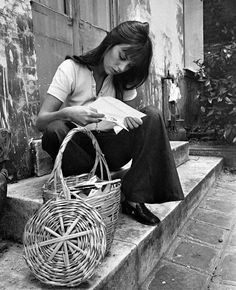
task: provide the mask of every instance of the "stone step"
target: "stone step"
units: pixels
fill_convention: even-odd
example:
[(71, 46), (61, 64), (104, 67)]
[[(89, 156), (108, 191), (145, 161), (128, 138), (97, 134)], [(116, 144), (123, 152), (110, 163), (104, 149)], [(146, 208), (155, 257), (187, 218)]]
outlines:
[[(42, 196), (42, 191), (41, 189), (43, 185), (48, 179), (50, 175), (45, 175), (43, 176), (30, 178), (23, 180), (19, 181), (18, 183), (10, 184), (8, 186), (7, 202), (4, 211), (3, 216), (0, 221), (0, 234), (5, 238), (12, 239), (15, 241), (21, 242), (24, 229), (25, 225), (28, 220), (33, 214), (43, 203)], [(178, 166), (187, 161), (189, 157), (189, 147), (188, 142), (178, 141), (172, 141), (171, 146), (172, 150), (177, 167)], [(123, 169), (117, 172), (112, 173), (113, 178), (121, 178), (130, 165), (129, 162)]]
[(203, 143), (197, 144), (191, 144), (189, 147), (189, 153), (190, 155), (201, 156), (214, 156), (223, 157), (224, 161), (224, 167), (229, 167), (227, 168), (235, 169), (236, 167), (236, 146), (234, 145), (225, 145), (227, 144), (221, 145), (216, 145), (204, 144), (204, 141)]
[[(222, 169), (223, 161), (221, 157), (214, 157), (190, 156), (189, 160), (178, 167), (178, 171), (185, 196), (185, 200), (178, 202), (174, 202), (152, 205), (147, 206), (160, 218), (161, 222), (159, 225), (153, 227), (140, 224), (128, 216), (121, 214), (110, 253), (106, 257), (101, 265), (97, 268), (93, 278), (86, 283), (80, 286), (79, 289), (100, 290), (136, 290), (140, 287), (151, 272), (167, 249), (181, 227), (213, 184)], [(0, 279), (0, 285), (5, 289), (51, 289), (34, 278), (27, 266), (22, 256), (24, 247), (20, 244), (13, 244), (0, 260), (0, 273), (4, 277)]]

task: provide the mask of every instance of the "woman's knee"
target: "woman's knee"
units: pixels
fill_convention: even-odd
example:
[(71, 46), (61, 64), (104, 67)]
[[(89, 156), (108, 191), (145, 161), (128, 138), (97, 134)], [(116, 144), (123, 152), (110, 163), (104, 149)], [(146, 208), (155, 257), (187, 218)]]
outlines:
[(162, 114), (160, 110), (154, 106), (150, 105), (151, 106), (144, 107), (142, 110), (142, 112), (146, 114), (147, 115), (147, 119), (160, 120), (162, 120)]
[(65, 122), (58, 120), (51, 122), (47, 127), (44, 133), (44, 136), (51, 139), (52, 138), (64, 139), (64, 138), (69, 131), (70, 130), (66, 124), (65, 123)]
[(58, 120), (57, 120), (50, 123), (45, 130), (43, 134), (42, 141), (42, 148), (46, 151), (51, 155), (51, 152), (57, 152), (60, 145), (69, 131), (70, 129), (66, 126), (65, 122)]

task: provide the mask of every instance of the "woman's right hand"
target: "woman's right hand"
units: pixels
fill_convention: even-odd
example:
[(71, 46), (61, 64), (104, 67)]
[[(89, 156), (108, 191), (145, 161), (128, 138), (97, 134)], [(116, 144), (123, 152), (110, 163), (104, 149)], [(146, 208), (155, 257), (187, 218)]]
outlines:
[(88, 124), (92, 123), (96, 123), (100, 121), (104, 116), (104, 114), (98, 113), (96, 109), (84, 106), (74, 106), (70, 107), (67, 107), (63, 109), (65, 115), (68, 116), (68, 120), (69, 120), (79, 125), (85, 126)]
[(91, 123), (96, 123), (100, 121), (104, 116), (103, 114), (99, 113), (94, 109), (89, 107), (83, 106), (76, 106), (66, 107), (61, 110), (62, 102), (50, 94), (49, 93), (43, 102), (39, 113), (36, 121), (36, 125), (39, 130), (43, 131), (49, 123), (55, 120), (65, 120), (73, 122), (80, 125), (84, 126)]

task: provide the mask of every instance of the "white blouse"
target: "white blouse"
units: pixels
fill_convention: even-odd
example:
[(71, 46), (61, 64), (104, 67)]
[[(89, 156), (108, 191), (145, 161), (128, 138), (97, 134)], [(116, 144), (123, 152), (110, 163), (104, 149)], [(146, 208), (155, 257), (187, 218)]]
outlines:
[[(115, 90), (112, 81), (112, 76), (108, 75), (105, 79), (101, 88), (98, 95), (96, 95), (96, 83), (92, 71), (85, 65), (77, 63), (70, 59), (69, 59), (62, 62), (59, 66), (48, 89), (47, 93), (52, 95), (58, 99), (63, 103), (63, 107), (78, 105), (87, 105), (95, 101), (97, 97), (108, 96), (115, 97)], [(129, 101), (135, 98), (137, 94), (136, 89), (124, 91), (123, 98), (124, 101)]]

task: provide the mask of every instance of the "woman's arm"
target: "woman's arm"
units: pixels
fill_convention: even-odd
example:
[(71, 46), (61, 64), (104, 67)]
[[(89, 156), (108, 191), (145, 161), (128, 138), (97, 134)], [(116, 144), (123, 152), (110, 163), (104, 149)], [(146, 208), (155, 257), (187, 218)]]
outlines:
[(48, 93), (45, 99), (42, 104), (36, 123), (37, 128), (41, 131), (45, 129), (50, 122), (57, 120), (65, 120), (73, 122), (80, 125), (84, 126), (90, 123), (96, 123), (100, 121), (100, 118), (104, 117), (104, 115), (97, 112), (95, 109), (83, 106), (76, 106), (66, 107), (60, 110), (62, 103), (59, 99), (49, 94)]

